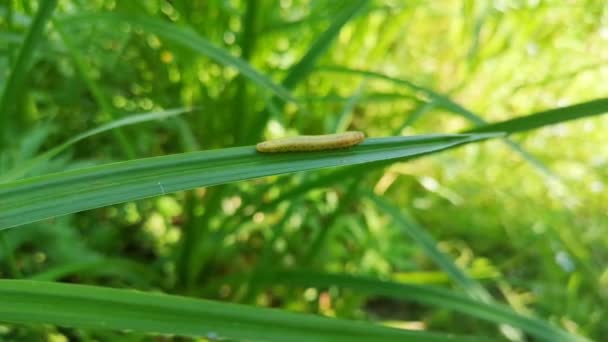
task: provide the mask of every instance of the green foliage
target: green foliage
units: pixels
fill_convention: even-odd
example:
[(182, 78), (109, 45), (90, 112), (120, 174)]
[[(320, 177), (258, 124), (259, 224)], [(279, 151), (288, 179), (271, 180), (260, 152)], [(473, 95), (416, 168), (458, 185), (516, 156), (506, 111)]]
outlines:
[[(360, 0), (346, 1), (276, 0), (24, 1), (9, 0), (0, 3), (0, 279), (0, 340), (115, 340), (136, 341), (197, 339), (288, 340), (524, 340), (567, 341), (598, 340), (607, 335), (608, 233), (605, 217), (608, 152), (604, 150), (608, 105), (605, 76), (606, 5), (593, 0), (558, 5), (544, 1), (418, 1)], [(323, 134), (349, 130), (366, 132), (366, 142), (346, 150), (267, 155), (256, 152), (252, 144), (264, 139), (301, 134)]]
[(0, 213), (0, 227), (7, 228), (57, 216), (119, 203), (191, 189), (197, 187), (221, 184), (264, 176), (308, 170), (405, 158), (435, 152), (451, 147), (495, 136), (486, 134), (467, 135), (437, 135), (410, 137), (378, 138), (371, 139), (348, 151), (337, 150), (307, 153), (260, 154), (253, 146), (182, 154), (130, 161), (54, 174), (0, 185), (0, 206), (4, 209)]
[(377, 326), (370, 324), (325, 318), (233, 304), (189, 299), (182, 297), (87, 286), (17, 280), (4, 280), (0, 285), (0, 297), (3, 303), (0, 314), (6, 321), (33, 323), (52, 323), (60, 325), (98, 329), (127, 329), (135, 331), (188, 336), (204, 336), (211, 340), (228, 336), (236, 338), (275, 341), (282, 341), (288, 338), (295, 341), (321, 340), (326, 341), (373, 341), (378, 339), (400, 341), (406, 340), (417, 341), (474, 341), (482, 339), (462, 338), (446, 335), (436, 335)]
[[(50, 0), (42, 3), (40, 8), (33, 20), (23, 43), (11, 69), (10, 76), (3, 87), (2, 95), (0, 98), (0, 125), (7, 127), (7, 116), (16, 116), (16, 111), (13, 104), (19, 93), (24, 86), (24, 82), (32, 61), (35, 50), (43, 36), (43, 31), (45, 26), (57, 4), (57, 0)], [(4, 139), (4, 135), (9, 131), (5, 129), (0, 132), (0, 139)]]

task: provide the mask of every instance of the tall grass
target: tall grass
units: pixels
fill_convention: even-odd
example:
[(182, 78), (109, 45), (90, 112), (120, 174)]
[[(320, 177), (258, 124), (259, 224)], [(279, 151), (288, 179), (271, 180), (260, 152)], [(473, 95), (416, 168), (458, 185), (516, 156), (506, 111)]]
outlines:
[[(0, 40), (10, 46), (0, 56), (2, 91), (0, 102), (0, 278), (0, 295), (0, 339), (41, 340), (61, 335), (74, 340), (115, 340), (128, 331), (138, 340), (149, 340), (149, 335), (266, 340), (522, 340), (529, 338), (549, 341), (597, 339), (605, 335), (606, 231), (603, 215), (606, 153), (601, 149), (607, 106), (600, 28), (603, 7), (592, 1), (561, 7), (543, 3), (502, 5), (468, 1), (443, 3), (378, 1), (102, 1), (94, 2), (61, 1), (0, 3)], [(267, 155), (257, 153), (252, 145), (261, 139), (289, 135), (337, 132), (361, 129), (368, 137), (364, 143), (347, 150)]]

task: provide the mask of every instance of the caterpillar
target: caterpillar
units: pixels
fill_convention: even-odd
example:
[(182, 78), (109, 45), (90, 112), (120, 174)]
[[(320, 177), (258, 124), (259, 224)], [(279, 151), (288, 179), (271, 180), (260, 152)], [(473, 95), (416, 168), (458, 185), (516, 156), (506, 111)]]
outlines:
[(284, 138), (261, 142), (256, 145), (256, 151), (265, 153), (284, 152), (309, 151), (314, 151), (336, 149), (351, 147), (362, 142), (365, 138), (364, 133), (359, 131), (349, 131), (343, 133), (320, 135), (307, 135)]

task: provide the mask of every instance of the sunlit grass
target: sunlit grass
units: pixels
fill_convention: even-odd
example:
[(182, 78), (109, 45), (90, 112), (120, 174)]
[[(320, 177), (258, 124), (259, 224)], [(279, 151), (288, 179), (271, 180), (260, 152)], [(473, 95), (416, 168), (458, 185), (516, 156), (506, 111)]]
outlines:
[[(81, 1), (37, 2), (7, 1), (0, 6), (0, 52), (0, 228), (17, 227), (0, 231), (0, 277), (33, 279), (155, 291), (211, 299), (236, 320), (247, 318), (227, 301), (371, 322), (341, 327), (391, 334), (399, 332), (380, 329), (380, 324), (514, 340), (526, 333), (545, 340), (574, 338), (566, 332), (599, 339), (606, 335), (607, 233), (605, 214), (608, 153), (605, 147), (607, 88), (605, 5), (591, 0), (560, 5), (547, 2), (295, 1)], [(370, 139), (392, 136), (440, 133), (505, 131), (509, 138), (472, 144), (430, 155), (414, 153), (382, 158), (384, 153), (407, 147), (392, 145), (383, 149), (284, 156), (282, 163), (266, 160), (250, 147), (236, 148), (246, 154), (229, 159), (232, 148), (283, 135), (330, 133), (347, 129), (363, 130)], [(153, 330), (154, 319), (139, 327), (123, 306), (114, 307), (131, 326), (115, 324), (103, 331), (89, 330), (100, 312), (88, 311), (90, 321), (36, 316), (37, 306), (21, 306), (18, 299), (11, 303), (25, 315), (11, 322), (60, 324), (74, 329), (27, 325), (2, 325), (0, 339), (41, 339), (60, 335), (82, 340), (110, 340), (121, 335), (112, 328), (202, 336), (194, 316), (184, 331), (176, 320), (165, 329)], [(287, 316), (267, 332), (258, 320), (241, 332), (222, 325), (222, 336), (278, 338), (292, 322), (305, 332), (305, 326)], [(318, 170), (322, 167), (350, 164), (365, 156), (367, 162), (391, 159), (382, 163)], [(197, 110), (161, 121), (153, 120), (176, 113), (163, 108), (193, 108)], [(188, 165), (194, 155), (223, 157)], [(52, 293), (32, 291), (51, 303), (61, 303)], [(416, 306), (406, 289), (425, 294)], [(61, 312), (80, 309), (75, 301)], [(128, 290), (114, 293), (131, 300)], [(162, 161), (155, 168), (147, 157)], [(163, 297), (169, 307), (175, 298)]]

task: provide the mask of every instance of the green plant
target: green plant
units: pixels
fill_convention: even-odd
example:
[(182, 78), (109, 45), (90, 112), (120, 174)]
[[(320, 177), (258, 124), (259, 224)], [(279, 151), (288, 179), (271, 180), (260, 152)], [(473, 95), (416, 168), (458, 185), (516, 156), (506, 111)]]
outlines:
[[(603, 7), (593, 0), (562, 7), (544, 3), (337, 1), (46, 1), (9, 1), (0, 5), (0, 60), (0, 307), (0, 339), (151, 340), (150, 334), (178, 340), (182, 337), (269, 340), (432, 340), (535, 339), (551, 341), (596, 339), (608, 333), (602, 319), (606, 314), (606, 227), (603, 217), (606, 154), (601, 149), (608, 101), (602, 76)], [(286, 135), (333, 133), (352, 129), (365, 131), (369, 139), (352, 149), (270, 155), (257, 153), (252, 145), (263, 139)]]

